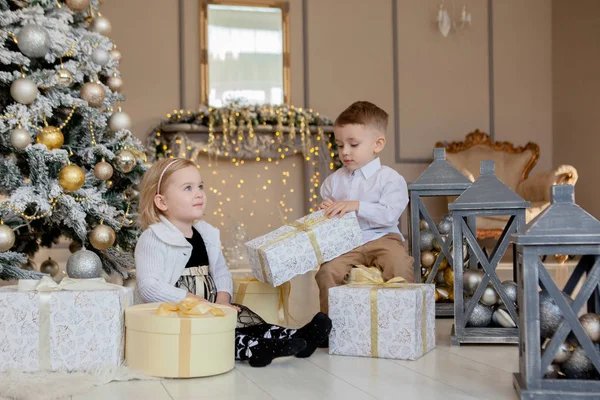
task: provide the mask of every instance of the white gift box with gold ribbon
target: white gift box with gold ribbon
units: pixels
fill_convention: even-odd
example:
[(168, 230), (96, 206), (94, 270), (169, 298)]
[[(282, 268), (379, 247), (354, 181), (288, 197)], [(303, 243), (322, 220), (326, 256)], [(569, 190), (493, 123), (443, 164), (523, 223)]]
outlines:
[(153, 303), (137, 305), (127, 309), (125, 314), (126, 332), (126, 359), (129, 367), (141, 371), (151, 376), (174, 378), (185, 378), (209, 376), (224, 373), (234, 368), (235, 354), (235, 329), (237, 321), (237, 312), (232, 308), (205, 302), (197, 302), (192, 299), (187, 299), (180, 303)]
[(354, 283), (329, 289), (329, 316), (332, 321), (332, 329), (329, 342), (329, 354), (413, 360), (417, 359), (435, 347), (435, 313), (434, 284), (410, 284), (403, 282), (402, 278), (394, 279), (387, 282), (377, 282), (361, 279), (370, 273), (359, 272), (353, 276)]
[(362, 232), (354, 212), (346, 213), (343, 217), (326, 218), (323, 211), (318, 211), (296, 221), (281, 227), (276, 230), (245, 243), (254, 277), (264, 282), (277, 286), (289, 281), (295, 276), (304, 274), (319, 267), (323, 263), (331, 260), (359, 246), (362, 240)]
[(282, 321), (289, 322), (289, 298), (291, 290), (291, 284), (287, 282), (277, 287), (268, 284), (251, 277), (252, 273), (250, 269), (240, 269), (238, 270), (231, 270), (233, 281), (233, 302), (237, 304), (242, 304), (257, 314), (267, 322), (272, 324), (279, 325)]
[(0, 371), (15, 369), (27, 372), (41, 370), (64, 371), (95, 370), (110, 366), (118, 366), (123, 362), (124, 344), (124, 309), (133, 302), (133, 289), (106, 283), (103, 278), (93, 279), (76, 279), (64, 278), (59, 285), (47, 276), (39, 280), (20, 280), (17, 285), (0, 288)]

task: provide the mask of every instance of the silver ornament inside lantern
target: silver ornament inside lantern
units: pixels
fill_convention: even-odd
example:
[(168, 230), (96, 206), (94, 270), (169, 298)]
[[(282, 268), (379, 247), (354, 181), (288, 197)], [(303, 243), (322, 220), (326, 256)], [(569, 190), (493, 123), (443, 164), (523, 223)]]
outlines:
[(50, 37), (47, 30), (42, 26), (34, 24), (26, 24), (17, 35), (18, 47), (21, 52), (28, 57), (35, 58), (44, 57), (48, 52), (50, 45)]
[(425, 230), (421, 230), (420, 233), (420, 250), (423, 251), (429, 251), (433, 249), (433, 241), (435, 237), (433, 233), (429, 230), (427, 229)]
[(102, 276), (102, 263), (100, 258), (93, 252), (83, 248), (70, 256), (67, 262), (66, 269), (67, 274), (70, 278), (81, 279), (98, 278)]
[(488, 326), (491, 322), (493, 313), (492, 308), (484, 305), (480, 303), (477, 303), (474, 308), (473, 312), (466, 326), (473, 327), (484, 327)]
[[(563, 319), (562, 313), (550, 295), (545, 291), (541, 291), (539, 294), (540, 329), (541, 338), (551, 338), (559, 326)], [(562, 293), (566, 301), (571, 305), (573, 301), (568, 294)]]
[(11, 95), (15, 101), (25, 105), (28, 105), (32, 103), (36, 100), (39, 93), (37, 86), (33, 81), (25, 77), (23, 77), (16, 80), (11, 84), (10, 91)]
[(471, 296), (475, 291), (481, 282), (485, 273), (478, 269), (466, 269), (463, 274), (463, 290), (466, 295)]
[(487, 306), (492, 306), (497, 303), (499, 297), (495, 289), (491, 286), (487, 286), (485, 289), (483, 294), (480, 300), (481, 303)]
[[(513, 303), (517, 303), (517, 284), (513, 281), (508, 280), (501, 283), (504, 288), (504, 290), (507, 295)], [(498, 304), (502, 304), (502, 301), (500, 297), (498, 300)]]

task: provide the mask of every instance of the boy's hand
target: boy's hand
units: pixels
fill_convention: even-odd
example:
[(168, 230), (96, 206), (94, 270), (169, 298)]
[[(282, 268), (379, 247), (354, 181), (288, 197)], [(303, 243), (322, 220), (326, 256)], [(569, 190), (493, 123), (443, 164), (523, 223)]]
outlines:
[(321, 210), (327, 209), (329, 207), (333, 204), (333, 201), (326, 199), (319, 205), (318, 209)]
[(333, 202), (325, 211), (325, 215), (330, 218), (332, 218), (339, 214), (339, 219), (348, 212), (352, 212), (353, 211), (358, 212), (359, 208), (359, 201), (342, 201), (338, 202)]

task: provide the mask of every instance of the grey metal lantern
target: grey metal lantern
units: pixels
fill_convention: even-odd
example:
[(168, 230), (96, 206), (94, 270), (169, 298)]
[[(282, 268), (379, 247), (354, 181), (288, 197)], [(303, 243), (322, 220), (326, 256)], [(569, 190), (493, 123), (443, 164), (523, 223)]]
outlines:
[[(441, 196), (458, 196), (471, 186), (472, 182), (446, 161), (446, 150), (442, 148), (434, 148), (434, 161), (419, 177), (416, 181), (408, 185), (410, 198), (409, 207), (409, 236), (410, 250), (414, 260), (414, 274), (416, 283), (423, 281), (424, 275), (422, 271), (423, 264), (420, 251), (424, 250), (427, 259), (428, 271), (425, 282), (432, 283), (441, 267), (452, 268), (453, 264), (451, 247), (452, 237), (445, 238), (444, 233), (448, 234), (451, 227), (451, 221), (440, 222), (447, 224), (448, 230), (441, 229), (442, 233), (431, 217), (423, 202), (423, 198)], [(453, 316), (454, 306), (450, 303), (436, 303), (436, 316)], [(430, 237), (427, 239), (421, 237), (421, 220), (424, 220), (427, 225), (426, 234)], [(440, 253), (436, 256), (429, 251), (434, 239)], [(427, 248), (422, 250), (422, 241), (427, 243)]]
[[(519, 372), (514, 375), (514, 385), (521, 399), (600, 399), (600, 320), (598, 314), (600, 310), (600, 222), (575, 204), (573, 185), (558, 185), (551, 188), (551, 205), (512, 238), (517, 247), (517, 269), (519, 278), (518, 293), (520, 309), (519, 319), (520, 323)], [(558, 288), (539, 256), (563, 254), (581, 257), (562, 291)], [(579, 312), (587, 305), (587, 314), (578, 317)], [(572, 299), (575, 288), (581, 283), (577, 295)]]
[[(454, 263), (454, 316), (455, 322), (452, 328), (451, 341), (452, 345), (459, 345), (463, 343), (518, 343), (518, 335), (516, 305), (516, 288), (513, 281), (501, 282), (495, 271), (510, 244), (510, 234), (520, 231), (525, 225), (525, 210), (530, 205), (495, 176), (494, 162), (489, 160), (480, 162), (480, 177), (457, 199), (448, 206), (453, 214), (453, 243), (460, 243), (465, 240), (470, 253), (471, 268), (463, 270), (463, 263)], [(479, 216), (509, 216), (508, 222), (489, 258), (477, 243), (475, 226), (466, 222)], [(453, 259), (458, 260), (463, 258), (463, 246), (453, 246)], [(482, 266), (481, 271), (473, 267), (475, 262)], [(513, 271), (515, 264), (515, 258), (513, 254)], [(464, 298), (465, 291), (468, 297)]]

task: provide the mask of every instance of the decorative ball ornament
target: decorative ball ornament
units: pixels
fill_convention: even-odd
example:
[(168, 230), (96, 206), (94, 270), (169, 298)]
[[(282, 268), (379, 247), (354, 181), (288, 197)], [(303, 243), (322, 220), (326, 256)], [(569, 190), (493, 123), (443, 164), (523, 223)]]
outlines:
[[(512, 302), (515, 303), (517, 302), (517, 284), (513, 281), (508, 280), (501, 283), (503, 287), (505, 292)], [(497, 304), (502, 304), (502, 300), (503, 299), (499, 298)]]
[(59, 266), (58, 263), (50, 258), (47, 258), (49, 259), (45, 261), (41, 264), (40, 268), (40, 272), (47, 274), (48, 274), (52, 277), (54, 277), (58, 274), (59, 270)]
[(493, 312), (491, 307), (486, 306), (480, 303), (477, 303), (474, 308), (470, 318), (466, 326), (473, 327), (485, 327), (489, 325), (491, 321)]
[(80, 242), (76, 241), (72, 241), (69, 246), (69, 251), (72, 253), (74, 253), (82, 249), (82, 245)]
[(497, 325), (501, 327), (508, 328), (515, 328), (517, 323), (513, 320), (505, 306), (498, 306), (493, 312), (492, 317), (492, 322)]
[(110, 34), (112, 27), (110, 21), (106, 18), (100, 15), (99, 15), (93, 19), (90, 24), (88, 28), (89, 30), (106, 36)]
[(438, 301), (449, 300), (452, 290), (449, 286), (445, 285), (440, 285), (435, 288), (435, 291), (437, 294)]
[(420, 256), (421, 260), (421, 265), (426, 268), (430, 268), (434, 265), (436, 258), (432, 252), (428, 251), (423, 251)]
[(428, 229), (425, 229), (420, 231), (420, 250), (423, 251), (429, 251), (433, 249), (433, 241), (435, 237), (432, 232)]
[(113, 49), (109, 51), (110, 56), (112, 57), (114, 61), (120, 61), (122, 57), (122, 56), (121, 52), (117, 49), (116, 44)]
[(481, 303), (487, 306), (493, 306), (498, 301), (499, 297), (495, 289), (491, 286), (487, 286), (484, 291), (482, 296), (480, 300)]
[(0, 252), (6, 251), (13, 247), (16, 239), (15, 233), (11, 227), (0, 222)]
[(88, 102), (89, 106), (94, 107), (101, 106), (105, 98), (105, 92), (104, 88), (100, 83), (92, 82), (88, 82), (83, 85), (80, 91), (81, 97)]
[(110, 55), (107, 51), (102, 49), (97, 48), (92, 52), (91, 57), (92, 61), (96, 64), (102, 67), (106, 65), (110, 60)]
[(451, 268), (447, 268), (443, 270), (443, 278), (446, 283), (451, 287), (454, 287), (454, 272)]
[(112, 76), (108, 78), (107, 82), (107, 86), (114, 92), (121, 92), (123, 88), (123, 79), (119, 76)]
[(104, 250), (110, 248), (114, 243), (116, 238), (115, 231), (110, 227), (106, 225), (100, 224), (91, 231), (89, 235), (89, 239), (92, 246), (98, 250)]
[(36, 141), (39, 143), (44, 144), (50, 150), (58, 149), (63, 146), (64, 142), (64, 136), (60, 129), (54, 126), (46, 126), (39, 131)]
[(425, 219), (421, 219), (419, 224), (420, 228), (420, 230), (425, 230), (429, 229), (429, 225), (426, 221)]
[(116, 132), (120, 130), (125, 129), (130, 130), (132, 123), (130, 116), (126, 112), (120, 111), (115, 112), (109, 117), (108, 122), (109, 129), (113, 132)]
[(569, 360), (575, 348), (576, 347), (566, 343), (562, 343), (559, 347), (557, 351), (553, 360), (553, 363), (558, 364), (562, 364)]
[(85, 174), (83, 170), (79, 167), (71, 164), (64, 167), (60, 170), (58, 178), (60, 184), (63, 189), (70, 192), (75, 191), (81, 188), (85, 181)]
[(22, 264), (20, 268), (24, 270), (33, 271), (34, 271), (37, 269), (37, 265), (36, 264), (33, 260), (29, 259), (28, 258), (27, 262)]
[(113, 175), (113, 169), (112, 165), (103, 160), (102, 159), (94, 168), (94, 176), (102, 181), (106, 181), (110, 179)]
[(567, 378), (572, 379), (596, 379), (600, 378), (600, 375), (594, 366), (591, 360), (586, 356), (585, 351), (581, 347), (577, 347), (573, 352), (570, 358), (565, 363), (561, 365), (561, 369)]
[(547, 379), (558, 379), (560, 374), (560, 368), (558, 365), (554, 364), (550, 364), (547, 368), (544, 377)]
[(476, 269), (466, 269), (463, 274), (463, 287), (466, 294), (470, 296), (474, 293), (481, 282), (485, 274), (482, 270)]
[(441, 251), (441, 246), (437, 239), (435, 237), (432, 242), (433, 248), (438, 251)]
[(70, 256), (67, 262), (66, 269), (67, 275), (71, 278), (79, 279), (98, 278), (102, 276), (102, 263), (99, 257), (93, 252), (85, 249), (81, 249)]
[(11, 84), (10, 91), (12, 98), (19, 103), (26, 105), (28, 105), (34, 102), (39, 94), (37, 86), (33, 81), (25, 77), (17, 79)]
[(82, 11), (86, 10), (89, 6), (90, 4), (90, 0), (66, 0), (65, 2), (70, 9), (75, 12)]
[(445, 215), (442, 219), (438, 225), (438, 230), (440, 234), (450, 234), (452, 230), (452, 217), (449, 215)]
[(34, 24), (26, 24), (17, 35), (18, 48), (26, 57), (35, 58), (44, 57), (48, 52), (50, 45), (50, 37), (47, 31), (44, 27)]
[(120, 171), (124, 173), (128, 173), (132, 171), (136, 164), (136, 160), (134, 154), (127, 150), (121, 150), (117, 155), (115, 159), (115, 167)]
[(444, 278), (444, 271), (439, 270), (436, 275), (435, 278), (435, 280), (436, 284), (441, 285), (446, 285), (447, 283)]
[(72, 86), (73, 82), (73, 77), (71, 73), (67, 70), (66, 69), (61, 67), (55, 74), (55, 78), (57, 82), (58, 85), (65, 88)]
[[(551, 338), (559, 326), (563, 319), (563, 315), (559, 308), (549, 294), (545, 291), (541, 291), (539, 295), (540, 329), (540, 333), (543, 338)], [(561, 292), (566, 301), (571, 305), (573, 301), (568, 295), (563, 292)]]
[(600, 318), (597, 314), (591, 313), (587, 313), (579, 318), (579, 322), (580, 322), (584, 330), (590, 339), (595, 343), (600, 343)]
[(31, 137), (30, 133), (26, 130), (21, 128), (16, 128), (11, 131), (11, 145), (17, 149), (22, 150), (26, 148), (31, 142)]

